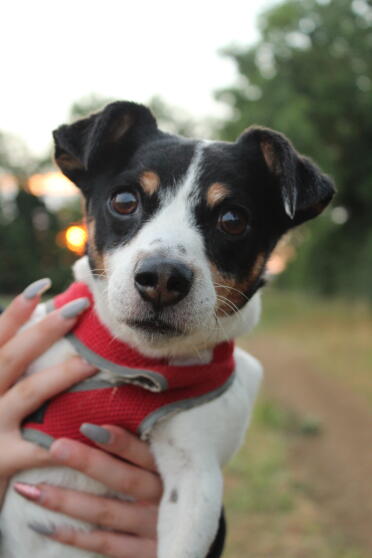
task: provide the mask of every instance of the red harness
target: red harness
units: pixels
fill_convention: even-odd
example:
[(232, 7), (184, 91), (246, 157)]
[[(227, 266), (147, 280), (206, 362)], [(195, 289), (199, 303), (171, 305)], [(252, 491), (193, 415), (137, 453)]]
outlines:
[(52, 301), (53, 307), (59, 308), (68, 302), (80, 297), (88, 297), (91, 301), (92, 305), (80, 318), (73, 330), (66, 337), (81, 356), (102, 370), (109, 370), (115, 374), (115, 384), (95, 377), (76, 385), (69, 390), (50, 400), (24, 422), (22, 431), (25, 438), (48, 448), (55, 438), (68, 437), (89, 444), (88, 440), (80, 434), (79, 429), (82, 423), (87, 422), (99, 425), (114, 424), (125, 428), (145, 438), (158, 420), (170, 414), (197, 406), (216, 398), (226, 390), (233, 380), (234, 363), (233, 354), (234, 342), (225, 342), (215, 346), (211, 363), (199, 365), (171, 365), (164, 359), (157, 359), (144, 356), (126, 344), (112, 337), (109, 331), (99, 320), (95, 311), (92, 294), (84, 283), (73, 283), (68, 290), (58, 296)]

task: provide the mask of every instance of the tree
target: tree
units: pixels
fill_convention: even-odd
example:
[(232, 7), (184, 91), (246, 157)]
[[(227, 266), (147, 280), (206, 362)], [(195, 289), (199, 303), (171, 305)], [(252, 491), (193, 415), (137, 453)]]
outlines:
[(0, 292), (12, 293), (21, 291), (28, 284), (44, 275), (52, 278), (53, 288), (58, 291), (65, 287), (71, 277), (70, 268), (74, 257), (65, 249), (57, 245), (56, 241), (57, 235), (61, 228), (60, 219), (47, 208), (42, 200), (24, 190), (20, 189), (12, 205), (12, 215), (4, 215), (0, 206), (0, 257), (1, 261), (0, 286)]
[(156, 96), (149, 100), (148, 106), (154, 114), (157, 120), (159, 128), (167, 132), (188, 137), (208, 137), (213, 129), (216, 127), (215, 121), (211, 119), (198, 119), (198, 121), (192, 118), (188, 112), (176, 106), (171, 106), (160, 97)]
[(0, 131), (0, 168), (10, 172), (16, 176), (26, 176), (28, 169), (34, 167), (35, 161), (30, 154), (26, 147), (20, 139), (10, 134)]
[[(147, 105), (154, 114), (157, 119), (159, 127), (168, 132), (182, 135), (189, 137), (202, 136), (209, 133), (214, 123), (209, 120), (202, 120), (197, 122), (191, 118), (187, 112), (177, 107), (170, 105), (158, 96), (154, 96), (148, 101)], [(96, 93), (92, 93), (75, 101), (69, 111), (69, 117), (70, 121), (74, 121), (78, 119), (87, 117), (90, 114), (100, 111), (108, 104), (118, 99), (111, 98), (102, 96)]]
[(69, 113), (69, 118), (71, 122), (79, 119), (84, 118), (93, 113), (98, 112), (104, 108), (108, 104), (114, 101), (115, 99), (108, 97), (106, 97), (96, 93), (92, 93), (75, 101), (70, 108)]
[(239, 75), (238, 83), (217, 93), (217, 98), (228, 104), (232, 111), (232, 119), (219, 130), (222, 139), (235, 139), (243, 124), (257, 123), (275, 128), (287, 134), (299, 150), (311, 155), (335, 180), (338, 190), (335, 204), (341, 207), (310, 225), (305, 233), (307, 239), (299, 252), (299, 256), (286, 275), (287, 281), (294, 280), (307, 287), (312, 286), (325, 293), (343, 292), (372, 296), (372, 159), (371, 155), (372, 133), (372, 0), (287, 0), (263, 13), (260, 20), (261, 39), (251, 48), (227, 48), (224, 53), (236, 62)]
[(56, 243), (56, 237), (65, 224), (59, 217), (48, 209), (42, 199), (35, 196), (29, 191), (28, 182), (29, 177), (36, 172), (40, 172), (50, 165), (50, 157), (41, 159), (34, 158), (19, 139), (7, 133), (0, 132), (0, 171), (6, 174), (11, 174), (19, 192), (14, 196), (0, 195), (0, 292), (19, 292), (29, 283), (43, 276), (49, 276), (52, 280), (54, 290), (61, 290), (70, 280), (70, 268), (74, 258), (67, 250)]

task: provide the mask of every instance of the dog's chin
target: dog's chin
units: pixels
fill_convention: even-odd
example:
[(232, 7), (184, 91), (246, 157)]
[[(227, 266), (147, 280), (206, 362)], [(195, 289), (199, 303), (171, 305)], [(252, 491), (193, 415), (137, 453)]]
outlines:
[(166, 342), (172, 338), (181, 337), (185, 335), (187, 331), (159, 318), (137, 318), (135, 319), (130, 319), (126, 321), (126, 325), (128, 326), (138, 334), (144, 337), (152, 343)]
[(125, 320), (122, 324), (125, 328), (127, 333), (126, 340), (144, 354), (151, 357), (157, 357), (161, 358), (181, 354), (183, 355), (188, 353), (188, 344), (190, 332), (185, 328), (160, 318), (150, 318), (141, 316)]

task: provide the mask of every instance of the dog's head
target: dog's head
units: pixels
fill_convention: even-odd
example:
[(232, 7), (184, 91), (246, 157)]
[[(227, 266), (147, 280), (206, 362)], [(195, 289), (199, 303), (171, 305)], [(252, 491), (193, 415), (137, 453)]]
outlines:
[(308, 159), (298, 154), (285, 136), (271, 130), (257, 127), (248, 128), (234, 143), (191, 140), (161, 132), (151, 112), (144, 106), (128, 102), (117, 102), (107, 106), (103, 111), (71, 125), (64, 125), (55, 131), (56, 160), (61, 169), (84, 193), (89, 237), (88, 248), (89, 282), (94, 292), (100, 317), (117, 336), (131, 342), (145, 352), (182, 352), (198, 338), (197, 346), (208, 346), (237, 334), (252, 326), (258, 317), (259, 305), (256, 294), (269, 256), (279, 239), (288, 229), (318, 215), (331, 200), (334, 190), (330, 180)]

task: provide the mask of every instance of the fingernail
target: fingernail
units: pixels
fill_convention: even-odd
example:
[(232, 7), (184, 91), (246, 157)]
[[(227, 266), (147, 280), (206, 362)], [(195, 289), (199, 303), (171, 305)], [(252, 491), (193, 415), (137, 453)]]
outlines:
[(26, 483), (18, 482), (13, 485), (14, 490), (23, 497), (27, 499), (28, 500), (34, 501), (38, 501), (40, 499), (41, 495), (41, 491), (37, 486)]
[(46, 526), (40, 523), (36, 522), (30, 522), (32, 523), (28, 523), (28, 527), (32, 530), (38, 534), (45, 536), (51, 536), (55, 534), (56, 530), (54, 526)]
[(23, 295), (26, 300), (31, 300), (35, 298), (37, 296), (42, 294), (51, 287), (51, 280), (48, 278), (43, 278), (32, 283), (23, 291)]
[(70, 319), (75, 317), (80, 314), (90, 306), (90, 302), (88, 298), (79, 298), (65, 305), (60, 311), (60, 315), (65, 319)]
[(69, 443), (64, 440), (56, 440), (52, 445), (50, 449), (52, 456), (60, 461), (66, 461), (70, 458), (71, 454), (71, 448), (69, 447)]
[(111, 433), (106, 429), (102, 427), (89, 423), (83, 423), (80, 427), (80, 432), (89, 439), (95, 442), (102, 444), (108, 444), (111, 440)]

